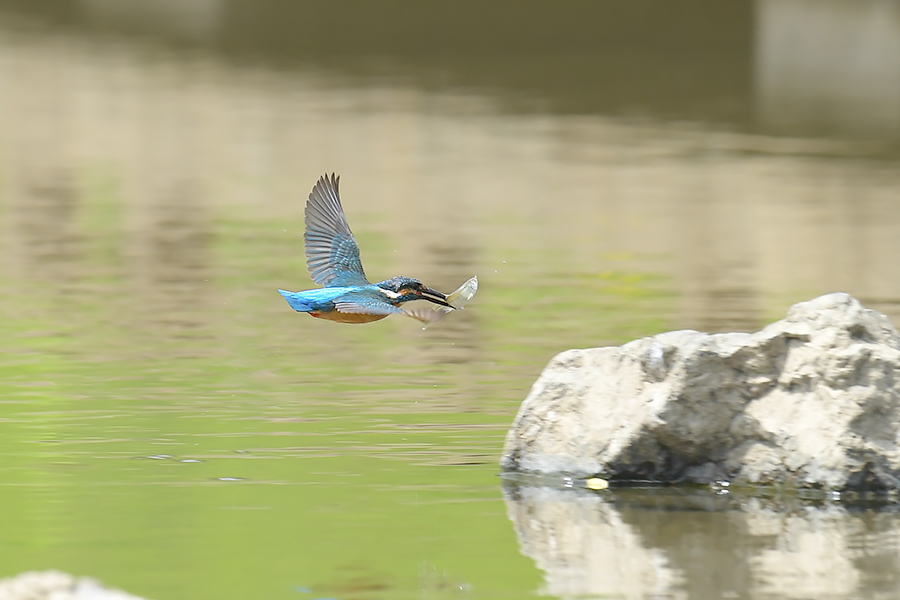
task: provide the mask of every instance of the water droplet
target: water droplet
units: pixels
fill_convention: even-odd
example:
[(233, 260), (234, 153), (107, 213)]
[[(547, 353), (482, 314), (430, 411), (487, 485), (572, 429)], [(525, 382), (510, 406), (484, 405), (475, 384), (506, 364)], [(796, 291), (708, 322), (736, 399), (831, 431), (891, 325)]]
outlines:
[(505, 264), (508, 262), (505, 260), (503, 260), (502, 263)]
[(204, 461), (202, 461), (198, 459), (183, 459), (179, 462), (184, 463), (200, 463)]
[(148, 456), (149, 459), (158, 460), (164, 460), (172, 458), (172, 457), (173, 456), (169, 455), (159, 454), (161, 455), (152, 455)]
[(243, 481), (243, 478), (231, 477), (219, 477), (218, 480), (221, 481), (234, 482), (239, 481)]

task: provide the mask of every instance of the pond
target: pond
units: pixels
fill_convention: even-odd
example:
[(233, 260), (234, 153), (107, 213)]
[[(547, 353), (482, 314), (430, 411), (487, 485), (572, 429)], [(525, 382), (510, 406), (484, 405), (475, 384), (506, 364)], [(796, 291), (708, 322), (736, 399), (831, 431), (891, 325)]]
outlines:
[[(737, 502), (721, 491), (614, 490), (604, 494), (521, 485), (498, 476), (503, 439), (520, 403), (550, 357), (569, 348), (611, 345), (673, 329), (752, 331), (783, 316), (792, 303), (843, 290), (900, 323), (900, 93), (883, 75), (897, 72), (900, 10), (878, 2), (813, 6), (800, 2), (685, 3), (678, 11), (642, 2), (626, 7), (574, 3), (565, 11), (535, 10), (496, 34), (512, 4), (460, 5), (459, 10), (355, 3), (352, 10), (283, 1), (126, 3), (87, 1), (0, 4), (0, 436), (1, 461), (0, 578), (48, 567), (92, 577), (146, 598), (401, 599), (558, 597), (697, 598), (891, 598), (900, 590), (897, 514), (888, 506), (751, 498)], [(312, 288), (303, 255), (304, 200), (319, 175), (340, 173), (344, 206), (370, 279), (409, 275), (447, 293), (475, 274), (481, 289), (466, 308), (423, 331), (417, 321), (395, 317), (367, 325), (341, 325), (296, 314), (276, 291)], [(841, 47), (869, 60), (863, 69), (842, 61)]]

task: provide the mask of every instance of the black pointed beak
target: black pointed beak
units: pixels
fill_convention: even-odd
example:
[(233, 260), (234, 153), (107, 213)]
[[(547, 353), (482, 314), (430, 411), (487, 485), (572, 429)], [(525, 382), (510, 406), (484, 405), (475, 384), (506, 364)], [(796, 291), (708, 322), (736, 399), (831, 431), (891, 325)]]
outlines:
[(445, 307), (454, 308), (453, 306), (446, 302), (446, 295), (428, 287), (423, 286), (421, 294), (422, 299)]

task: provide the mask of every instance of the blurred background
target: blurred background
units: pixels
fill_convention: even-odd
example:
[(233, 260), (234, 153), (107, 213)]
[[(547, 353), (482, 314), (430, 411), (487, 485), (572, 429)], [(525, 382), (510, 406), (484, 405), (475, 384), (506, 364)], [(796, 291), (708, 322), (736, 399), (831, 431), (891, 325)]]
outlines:
[[(496, 478), (504, 433), (534, 380), (552, 355), (569, 348), (615, 344), (668, 330), (751, 331), (783, 316), (792, 303), (843, 290), (898, 321), (900, 305), (900, 4), (891, 0), (767, 0), (650, 2), (312, 2), (289, 0), (1, 0), (0, 7), (0, 324), (1, 576), (49, 566), (96, 577), (148, 598), (520, 598), (538, 594), (687, 595), (686, 573), (664, 564), (692, 523), (670, 529), (649, 588), (618, 572), (578, 588), (546, 586), (544, 564), (522, 553)], [(409, 274), (447, 293), (475, 274), (482, 286), (469, 307), (424, 331), (411, 319), (394, 318), (367, 326), (342, 326), (294, 314), (275, 290), (311, 288), (302, 248), (304, 200), (319, 175), (340, 173), (343, 202), (371, 280)], [(744, 529), (737, 560), (756, 566), (729, 584), (738, 597), (805, 597), (819, 593), (776, 568), (780, 560), (753, 561), (761, 539)], [(844, 567), (816, 571), (816, 581), (857, 581), (839, 593), (853, 598), (874, 576), (890, 595), (897, 583), (848, 559)]]

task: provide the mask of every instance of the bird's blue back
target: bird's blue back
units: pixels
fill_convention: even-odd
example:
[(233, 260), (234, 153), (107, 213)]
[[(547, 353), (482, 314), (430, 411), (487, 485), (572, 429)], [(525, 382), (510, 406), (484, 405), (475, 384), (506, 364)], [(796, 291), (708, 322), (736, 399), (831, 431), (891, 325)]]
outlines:
[(334, 309), (334, 301), (340, 297), (349, 293), (358, 292), (361, 288), (358, 286), (343, 287), (333, 287), (319, 288), (294, 292), (281, 289), (278, 290), (295, 310), (303, 312), (310, 312), (322, 310), (326, 311)]

